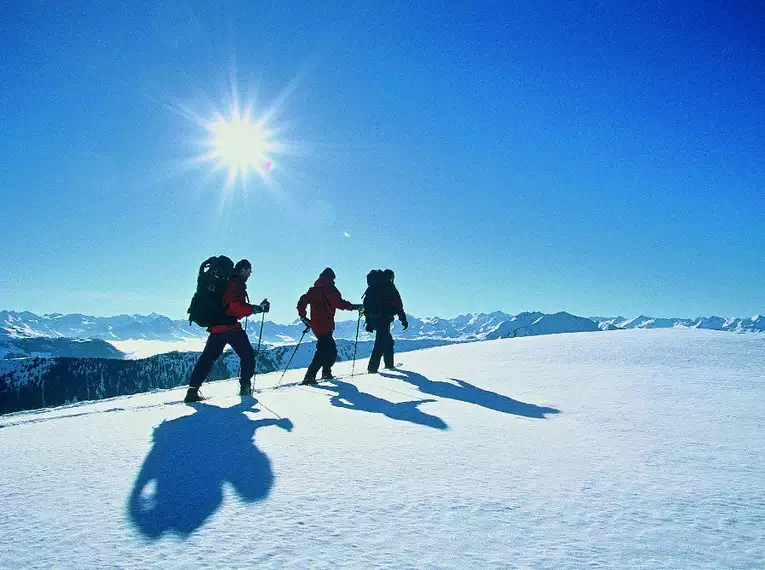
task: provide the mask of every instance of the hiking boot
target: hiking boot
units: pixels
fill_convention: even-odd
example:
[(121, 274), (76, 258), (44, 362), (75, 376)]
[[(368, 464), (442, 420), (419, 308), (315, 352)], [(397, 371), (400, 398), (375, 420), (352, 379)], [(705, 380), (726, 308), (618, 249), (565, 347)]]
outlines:
[(304, 379), (301, 383), (301, 385), (317, 385), (318, 383), (316, 379), (314, 378), (304, 378)]
[(184, 399), (184, 403), (189, 403), (198, 402), (204, 400), (204, 399), (200, 393), (198, 388), (189, 387), (187, 391), (186, 395)]
[(334, 378), (334, 377), (331, 372), (329, 373), (322, 373), (321, 380), (333, 380)]
[(250, 383), (245, 383), (247, 384), (240, 384), (239, 396), (245, 396), (252, 395), (252, 387)]
[(367, 371), (370, 374), (376, 374), (378, 372), (377, 369), (368, 368)]

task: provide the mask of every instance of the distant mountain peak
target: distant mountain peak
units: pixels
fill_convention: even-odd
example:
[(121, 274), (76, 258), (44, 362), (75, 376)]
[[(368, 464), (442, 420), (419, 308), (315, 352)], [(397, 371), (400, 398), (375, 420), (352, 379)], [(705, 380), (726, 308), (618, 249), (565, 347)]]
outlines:
[[(580, 317), (565, 311), (549, 314), (536, 311), (526, 311), (513, 315), (498, 310), (487, 313), (468, 313), (449, 319), (436, 316), (421, 318), (408, 314), (410, 327), (405, 332), (397, 320), (393, 326), (394, 337), (404, 339), (438, 339), (461, 342), (557, 332), (565, 332), (638, 328), (665, 328), (678, 327), (745, 332), (765, 331), (765, 318), (760, 313), (746, 319), (714, 316), (691, 319), (641, 316), (628, 319), (622, 316), (613, 318)], [(148, 315), (120, 315), (109, 317), (96, 317), (77, 313), (71, 314), (51, 313), (40, 316), (30, 312), (0, 311), (0, 337), (27, 338), (88, 338), (108, 341), (145, 340), (169, 342), (207, 337), (206, 329), (190, 324), (185, 320), (175, 320), (154, 312)], [(286, 344), (298, 341), (305, 327), (297, 319), (286, 325), (265, 321), (263, 341), (272, 344)], [(355, 339), (356, 319), (337, 322), (336, 338)], [(370, 338), (367, 332), (361, 332), (361, 338)]]

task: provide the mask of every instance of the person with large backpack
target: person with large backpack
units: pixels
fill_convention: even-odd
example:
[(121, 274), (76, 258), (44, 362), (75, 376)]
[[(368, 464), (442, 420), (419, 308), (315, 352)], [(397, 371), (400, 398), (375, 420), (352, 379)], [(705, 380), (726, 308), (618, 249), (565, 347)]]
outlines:
[(200, 268), (197, 289), (188, 310), (190, 321), (206, 327), (210, 334), (203, 351), (191, 374), (189, 386), (184, 402), (196, 402), (202, 399), (199, 389), (227, 345), (231, 346), (239, 357), (241, 362), (240, 385), (239, 395), (251, 395), (251, 379), (254, 373), (255, 359), (255, 352), (246, 333), (238, 321), (252, 314), (269, 312), (270, 304), (266, 299), (259, 305), (250, 304), (245, 284), (252, 272), (252, 265), (248, 260), (242, 259), (234, 265), (229, 258), (222, 256), (207, 259)]
[[(317, 339), (315, 354), (307, 370), (302, 384), (309, 385), (317, 384), (316, 376), (320, 368), (322, 369), (322, 379), (329, 379), (333, 378), (331, 369), (337, 358), (337, 349), (333, 334), (335, 327), (334, 317), (337, 309), (346, 310), (361, 310), (364, 305), (351, 303), (343, 299), (341, 294), (335, 285), (335, 272), (327, 266), (321, 273), (314, 286), (301, 296), (297, 304), (298, 315), (306, 327), (310, 327)], [(306, 310), (309, 305), (311, 310), (310, 320), (307, 316)]]
[(377, 373), (382, 357), (386, 369), (394, 369), (394, 342), (391, 332), (390, 327), (394, 320), (394, 316), (398, 316), (405, 331), (408, 327), (408, 322), (401, 297), (394, 283), (395, 275), (391, 269), (382, 270), (376, 269), (369, 272), (367, 276), (368, 287), (363, 296), (364, 313), (366, 322), (365, 329), (369, 332), (376, 332), (375, 341), (367, 369), (369, 373)]

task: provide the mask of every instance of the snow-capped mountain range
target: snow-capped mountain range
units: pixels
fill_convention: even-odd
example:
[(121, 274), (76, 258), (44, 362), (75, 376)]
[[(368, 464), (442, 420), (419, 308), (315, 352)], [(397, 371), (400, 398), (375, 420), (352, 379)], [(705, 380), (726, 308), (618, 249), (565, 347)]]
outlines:
[[(683, 327), (741, 332), (765, 332), (765, 316), (758, 315), (748, 318), (727, 317), (661, 318), (642, 315), (634, 318), (618, 317), (580, 317), (564, 312), (549, 314), (538, 312), (525, 312), (514, 315), (496, 311), (491, 313), (466, 314), (449, 319), (434, 317), (418, 318), (409, 314), (409, 328), (405, 332), (397, 320), (392, 333), (399, 339), (439, 339), (455, 341), (472, 341), (556, 333), (622, 329)], [(13, 338), (77, 338), (98, 339), (110, 342), (141, 339), (168, 342), (206, 338), (207, 334), (205, 330), (184, 320), (174, 320), (158, 314), (97, 317), (78, 314), (46, 314), (42, 316), (29, 312), (0, 311), (0, 337)], [(276, 345), (294, 343), (300, 338), (303, 328), (299, 320), (289, 324), (280, 324), (265, 320), (262, 338), (265, 343)], [(338, 322), (335, 337), (355, 339), (356, 320)], [(250, 332), (260, 328), (256, 323), (250, 323)], [(369, 339), (362, 326), (360, 338)]]
[(149, 315), (122, 315), (107, 317), (98, 317), (79, 314), (62, 314), (56, 313), (40, 315), (29, 312), (0, 311), (0, 334), (18, 338), (48, 337), (57, 338), (87, 338), (113, 341), (137, 339), (171, 341), (206, 336), (204, 330), (197, 327), (190, 327), (187, 321), (172, 320), (167, 317), (153, 313)]
[(765, 316), (759, 314), (749, 318), (710, 316), (712, 317), (699, 317), (694, 319), (680, 318), (670, 318), (652, 317), (643, 315), (633, 318), (618, 317), (614, 318), (605, 318), (591, 317), (602, 330), (648, 328), (666, 328), (681, 327), (738, 332), (765, 332)]

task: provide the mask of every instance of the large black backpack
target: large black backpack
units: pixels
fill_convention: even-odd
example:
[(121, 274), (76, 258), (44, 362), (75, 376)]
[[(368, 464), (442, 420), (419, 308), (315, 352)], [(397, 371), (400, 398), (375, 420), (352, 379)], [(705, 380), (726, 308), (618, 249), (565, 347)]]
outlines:
[(209, 257), (200, 265), (197, 281), (197, 288), (187, 311), (189, 315), (189, 324), (193, 322), (203, 327), (208, 327), (218, 324), (223, 324), (227, 320), (222, 303), (223, 296), (226, 290), (234, 268), (233, 260), (225, 256)]
[(384, 275), (381, 269), (373, 269), (367, 275), (367, 282), (368, 286), (363, 296), (363, 301), (364, 311), (366, 315), (373, 318), (383, 313), (384, 295)]

